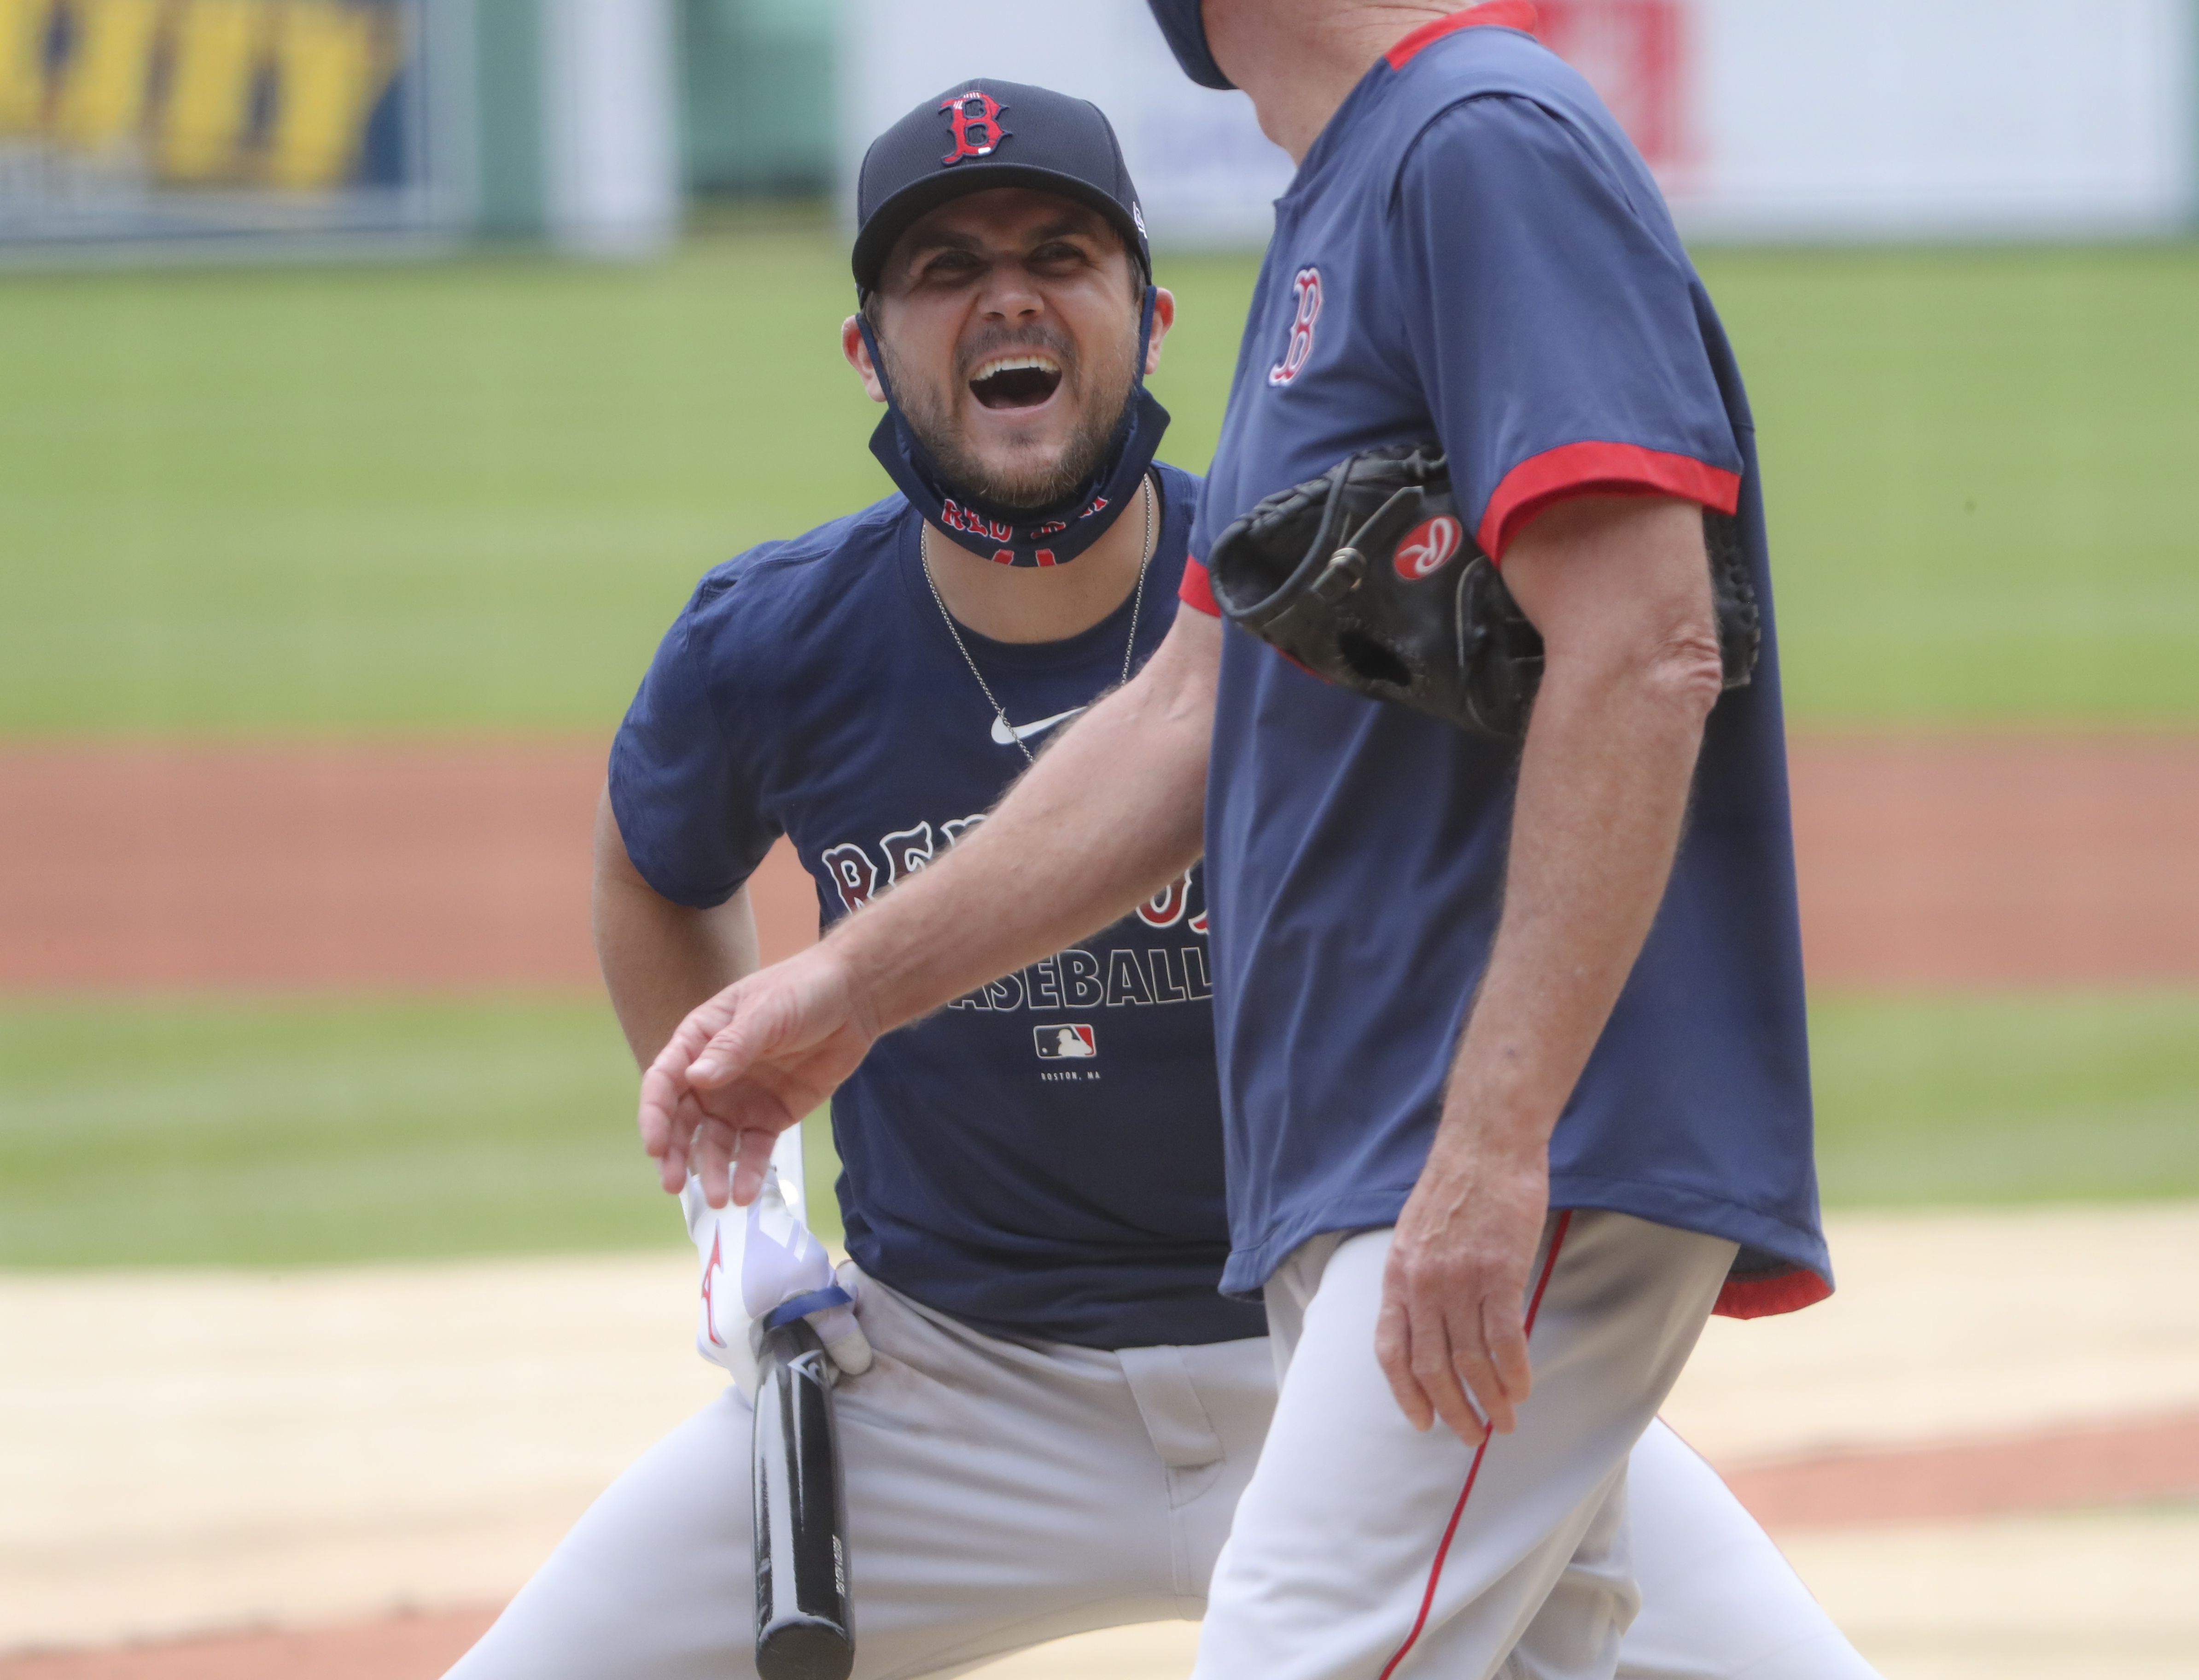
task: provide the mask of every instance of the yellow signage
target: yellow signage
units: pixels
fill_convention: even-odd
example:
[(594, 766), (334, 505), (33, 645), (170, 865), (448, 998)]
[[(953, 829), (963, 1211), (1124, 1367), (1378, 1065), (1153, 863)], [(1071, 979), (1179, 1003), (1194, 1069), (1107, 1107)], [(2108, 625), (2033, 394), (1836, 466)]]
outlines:
[(405, 43), (399, 8), (387, 0), (0, 0), (0, 144), (22, 138), (64, 152), (139, 164), (154, 184), (264, 187), (306, 192), (342, 185), (356, 172), (372, 114), (401, 67)]

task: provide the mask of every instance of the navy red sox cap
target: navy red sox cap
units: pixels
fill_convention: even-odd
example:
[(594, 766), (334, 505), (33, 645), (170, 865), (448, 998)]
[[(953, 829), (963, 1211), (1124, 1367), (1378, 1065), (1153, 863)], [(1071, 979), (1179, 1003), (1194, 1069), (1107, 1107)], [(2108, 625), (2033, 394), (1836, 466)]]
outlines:
[(945, 201), (983, 190), (1021, 186), (1087, 203), (1116, 226), (1150, 284), (1152, 269), (1142, 213), (1114, 131), (1096, 105), (1041, 87), (987, 79), (961, 81), (902, 117), (873, 142), (863, 160), (857, 186), (858, 230), (851, 262), (859, 291), (874, 290), (896, 239), (917, 219)]

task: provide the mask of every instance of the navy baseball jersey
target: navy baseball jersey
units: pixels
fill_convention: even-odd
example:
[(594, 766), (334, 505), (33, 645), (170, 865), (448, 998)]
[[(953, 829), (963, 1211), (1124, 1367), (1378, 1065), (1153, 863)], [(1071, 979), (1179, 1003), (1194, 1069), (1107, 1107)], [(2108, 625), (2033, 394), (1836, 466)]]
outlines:
[[(1641, 159), (1583, 79), (1532, 39), (1533, 7), (1498, 0), (1415, 31), (1374, 66), (1320, 134), (1281, 200), (1194, 534), (1184, 598), (1214, 611), (1199, 561), (1222, 527), (1263, 498), (1373, 446), (1437, 440), (1446, 452), (1461, 510), (1493, 557), (1540, 507), (1583, 492), (1674, 496), (1740, 515), (1765, 628), (1753, 685), (1726, 694), (1710, 715), (1687, 832), (1654, 929), (1553, 1137), (1553, 1205), (1604, 1208), (1737, 1240), (1741, 1251), (1718, 1310), (1738, 1316), (1795, 1309), (1829, 1291), (1815, 1187), (1803, 994), (1776, 650), (1752, 424), (1739, 376), (1717, 318)], [(1207, 811), (1207, 852), (1234, 1245), (1224, 1286), (1249, 1292), (1315, 1233), (1393, 1223), (1426, 1158), (1449, 1065), (1498, 922), (1517, 750), (1325, 684), (1234, 628), (1225, 636)]]
[[(867, 1272), (921, 1302), (1000, 1333), (1099, 1347), (1204, 1343), (1265, 1333), (1259, 1311), (1216, 1293), (1228, 1240), (1203, 889), (1196, 870), (1114, 927), (883, 1039), (832, 1100), (832, 1130), (845, 1169), (837, 1186), (849, 1251)], [(762, 545), (708, 574), (664, 640), (613, 745), (610, 795), (630, 856), (644, 878), (668, 900), (701, 907), (726, 901), (784, 832), (817, 884), (825, 925), (955, 843), (1026, 765), (1011, 732), (1000, 731), (930, 594), (919, 564), (918, 516), (898, 494), (795, 540)], [(1047, 731), (1122, 680), (1133, 601), (1065, 642), (1015, 645), (961, 632), (1012, 726), (1036, 748)], [(1162, 467), (1158, 544), (1137, 617), (1134, 658), (1141, 664), (1173, 621), (1198, 480)]]

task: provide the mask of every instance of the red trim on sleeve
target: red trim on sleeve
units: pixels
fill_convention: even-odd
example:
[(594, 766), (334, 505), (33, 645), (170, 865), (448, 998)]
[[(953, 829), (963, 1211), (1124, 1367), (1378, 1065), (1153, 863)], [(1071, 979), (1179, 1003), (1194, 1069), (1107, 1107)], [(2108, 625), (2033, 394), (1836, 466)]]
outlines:
[(1178, 591), (1179, 599), (1198, 610), (1214, 617), (1222, 616), (1220, 607), (1211, 590), (1206, 567), (1197, 557), (1187, 557)]
[(1403, 37), (1384, 56), (1392, 70), (1400, 70), (1423, 49), (1439, 38), (1462, 29), (1478, 26), (1495, 26), (1517, 30), (1532, 36), (1537, 26), (1537, 8), (1530, 0), (1488, 0), (1421, 26)]
[(1741, 1320), (1776, 1315), (1799, 1310), (1831, 1296), (1832, 1286), (1817, 1274), (1799, 1269), (1775, 1276), (1727, 1280), (1712, 1309), (1713, 1315)]
[(1500, 563), (1504, 551), (1532, 516), (1555, 502), (1584, 494), (1665, 496), (1694, 501), (1729, 515), (1738, 509), (1740, 475), (1688, 457), (1626, 444), (1590, 441), (1560, 446), (1524, 461), (1507, 474), (1490, 497), (1476, 536), (1484, 551)]

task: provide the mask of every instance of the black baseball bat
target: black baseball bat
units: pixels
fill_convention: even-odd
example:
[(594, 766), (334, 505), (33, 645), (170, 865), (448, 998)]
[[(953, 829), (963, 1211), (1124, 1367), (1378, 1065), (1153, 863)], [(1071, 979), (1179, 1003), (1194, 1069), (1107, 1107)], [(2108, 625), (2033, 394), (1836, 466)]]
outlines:
[(831, 1397), (832, 1366), (814, 1329), (800, 1318), (762, 1333), (753, 1435), (754, 1543), (756, 1601), (755, 1664), (761, 1680), (846, 1680), (854, 1664), (855, 1636), (848, 1592), (845, 1506)]

